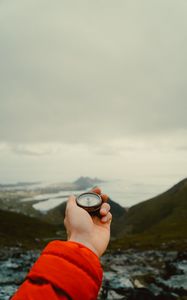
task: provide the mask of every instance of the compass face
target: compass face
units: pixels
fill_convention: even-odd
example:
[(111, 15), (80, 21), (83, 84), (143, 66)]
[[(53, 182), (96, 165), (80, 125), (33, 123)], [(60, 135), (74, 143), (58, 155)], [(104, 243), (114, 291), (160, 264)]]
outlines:
[(80, 205), (82, 207), (93, 207), (98, 206), (102, 203), (102, 199), (101, 198), (98, 194), (93, 193), (89, 192), (91, 193), (84, 193), (80, 195), (77, 197), (77, 201), (78, 205)]

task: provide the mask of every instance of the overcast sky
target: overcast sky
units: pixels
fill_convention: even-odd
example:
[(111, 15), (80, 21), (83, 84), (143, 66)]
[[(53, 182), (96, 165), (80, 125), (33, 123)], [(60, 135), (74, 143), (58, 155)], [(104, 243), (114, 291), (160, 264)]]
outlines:
[(187, 0), (98, 0), (94, 1), (82, 0), (13, 0), (0, 0), (0, 164), (1, 168), (0, 181), (35, 180), (71, 180), (80, 175), (98, 176), (104, 178), (117, 178), (139, 176), (172, 176), (177, 180), (186, 176), (187, 166), (187, 19)]

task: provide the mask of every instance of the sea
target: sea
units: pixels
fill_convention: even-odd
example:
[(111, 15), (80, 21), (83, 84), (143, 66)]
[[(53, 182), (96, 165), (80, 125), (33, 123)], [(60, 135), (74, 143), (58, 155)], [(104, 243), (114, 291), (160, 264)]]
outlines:
[[(184, 178), (179, 178), (175, 176), (165, 177), (149, 177), (141, 176), (143, 177), (116, 179), (111, 179), (103, 181), (99, 185), (103, 193), (107, 194), (110, 198), (122, 206), (127, 208), (132, 206), (143, 201), (150, 199), (168, 190), (174, 185)], [(68, 199), (69, 195), (74, 194), (76, 195), (87, 190), (77, 191), (69, 191), (68, 190), (54, 193), (37, 195), (31, 198), (25, 198), (20, 201), (37, 201), (32, 206), (37, 210), (39, 210), (44, 213), (53, 208), (59, 205)], [(45, 187), (45, 182), (41, 184)]]

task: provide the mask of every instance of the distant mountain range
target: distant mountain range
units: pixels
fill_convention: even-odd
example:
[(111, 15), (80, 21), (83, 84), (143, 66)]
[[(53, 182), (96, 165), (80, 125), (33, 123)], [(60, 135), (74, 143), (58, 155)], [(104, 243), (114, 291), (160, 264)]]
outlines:
[[(140, 203), (131, 207), (128, 211), (117, 203), (109, 199), (113, 216), (111, 232), (111, 247), (116, 249), (133, 247), (138, 248), (151, 248), (160, 247), (168, 249), (184, 249), (187, 245), (187, 179), (184, 179), (167, 191), (149, 200)], [(48, 241), (49, 239), (62, 237), (65, 238), (65, 232), (63, 224), (66, 203), (63, 203), (43, 214), (37, 211), (32, 208), (33, 201), (31, 204), (24, 203), (20, 204), (19, 200), (14, 199), (11, 193), (6, 193), (6, 199), (2, 198), (4, 194), (0, 193), (0, 209), (6, 208), (7, 212), (0, 210), (0, 245), (10, 245), (12, 240), (12, 245), (16, 243), (21, 243), (25, 246), (33, 247), (37, 244), (36, 240)], [(82, 177), (73, 183), (77, 188), (90, 188), (97, 183), (99, 185), (99, 179), (91, 179), (87, 177)], [(22, 214), (8, 211), (9, 207), (12, 211), (12, 207)], [(3, 203), (10, 203), (9, 205), (3, 207)], [(13, 207), (11, 203), (17, 203)]]
[(84, 189), (82, 190), (89, 188), (89, 187), (91, 188), (96, 185), (100, 185), (99, 184), (105, 181), (102, 180), (97, 178), (93, 178), (93, 179), (89, 177), (84, 177), (82, 176), (79, 178), (75, 181), (74, 180), (74, 184), (80, 189)]

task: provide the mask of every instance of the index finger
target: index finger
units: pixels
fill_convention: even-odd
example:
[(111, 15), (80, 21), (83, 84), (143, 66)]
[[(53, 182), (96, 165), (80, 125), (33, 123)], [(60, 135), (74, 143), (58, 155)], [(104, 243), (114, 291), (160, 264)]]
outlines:
[(108, 195), (104, 194), (101, 194), (101, 199), (102, 197), (103, 202), (107, 202), (109, 198)]
[(94, 187), (91, 191), (91, 192), (101, 195), (101, 189), (97, 187)]

